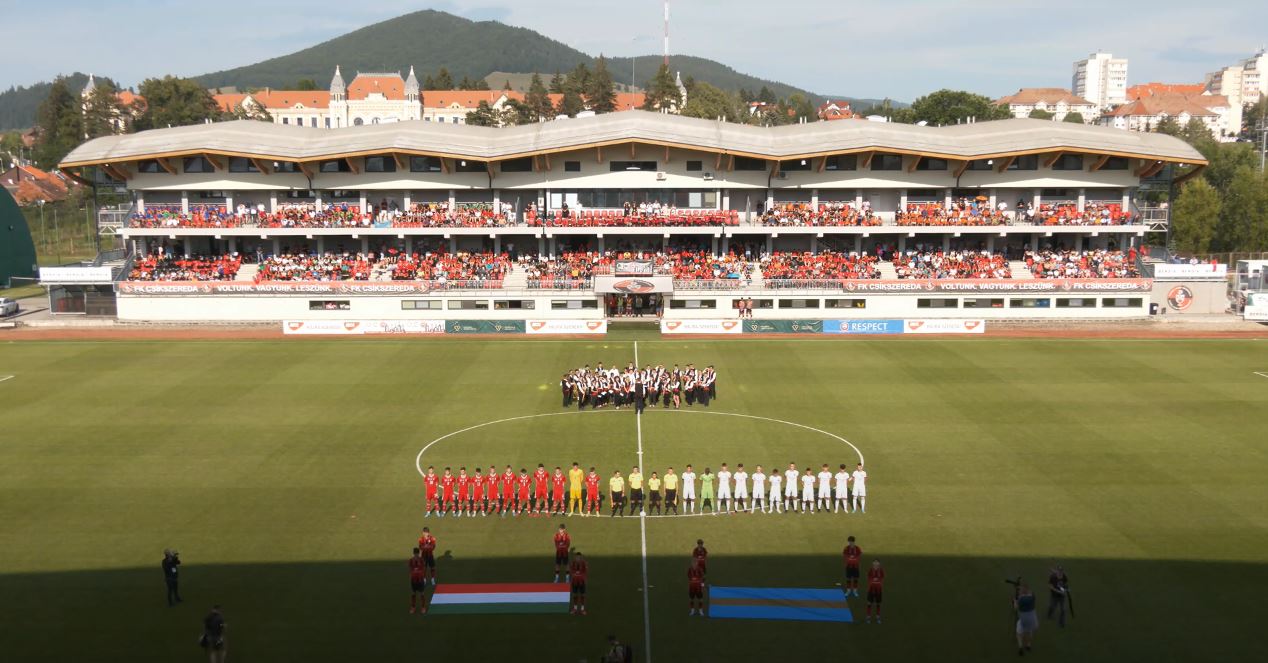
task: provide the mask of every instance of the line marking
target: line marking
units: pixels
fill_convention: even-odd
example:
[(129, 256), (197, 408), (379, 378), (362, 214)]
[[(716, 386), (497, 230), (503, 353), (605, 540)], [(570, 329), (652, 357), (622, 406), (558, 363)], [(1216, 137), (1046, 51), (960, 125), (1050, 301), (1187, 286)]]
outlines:
[(5, 376), (0, 376), (0, 382), (4, 382), (13, 378), (17, 376), (13, 375), (3, 375)]
[(1256, 375), (1263, 377), (1268, 378), (1268, 373), (1262, 372), (1252, 372)]
[[(649, 594), (649, 585), (647, 559), (646, 510), (640, 507), (640, 525), (643, 609), (644, 614), (646, 661), (650, 663), (652, 659)], [(636, 427), (637, 453), (640, 472), (643, 465), (643, 454), (641, 428), (641, 418), (642, 412), (636, 410)], [(638, 342), (634, 341), (634, 364), (636, 371), (639, 365), (638, 350)]]

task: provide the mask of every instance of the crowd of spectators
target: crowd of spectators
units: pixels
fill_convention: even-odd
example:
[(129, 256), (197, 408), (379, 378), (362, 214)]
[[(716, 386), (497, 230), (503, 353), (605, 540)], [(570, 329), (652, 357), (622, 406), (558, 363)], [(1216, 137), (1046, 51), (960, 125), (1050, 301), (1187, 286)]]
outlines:
[(177, 256), (162, 251), (135, 258), (128, 280), (134, 281), (232, 281), (239, 271), (241, 264), (241, 257), (237, 254), (222, 256)]
[(393, 204), (384, 202), (377, 206), (368, 206), (364, 214), (358, 204), (336, 203), (317, 206), (311, 203), (281, 203), (273, 213), (267, 212), (264, 205), (239, 205), (232, 214), (222, 205), (191, 205), (187, 214), (179, 205), (146, 205), (144, 213), (133, 214), (129, 226), (141, 228), (221, 228), (246, 227), (273, 228), (356, 228), (501, 227), (514, 225), (515, 214), (511, 205), (502, 202), (497, 209), (490, 203), (457, 203), (451, 208), (447, 202), (414, 204), (406, 211)]
[(1124, 210), (1120, 202), (1085, 201), (1083, 212), (1079, 211), (1077, 202), (1073, 201), (1041, 203), (1037, 208), (1032, 204), (1021, 202), (1018, 209), (1018, 224), (1054, 226), (1123, 225), (1132, 223), (1135, 217), (1130, 211)]
[(526, 223), (532, 227), (653, 227), (670, 226), (703, 227), (732, 226), (739, 224), (738, 212), (733, 210), (697, 209), (682, 209), (672, 206), (661, 206), (658, 202), (651, 206), (644, 203), (637, 207), (628, 205), (623, 209), (603, 209), (587, 210), (565, 207), (554, 211), (552, 215), (540, 215), (532, 205), (525, 213)]
[(892, 260), (898, 279), (983, 279), (1012, 278), (1011, 271), (1008, 262), (1002, 254), (985, 251), (918, 251), (895, 254)]
[(280, 281), (433, 281), (440, 283), (455, 282), (480, 282), (495, 287), (503, 281), (511, 265), (509, 258), (504, 254), (459, 252), (449, 253), (443, 251), (407, 254), (391, 251), (383, 254), (367, 253), (287, 254), (271, 256), (260, 264), (255, 282)]
[(761, 215), (761, 225), (786, 227), (793, 226), (881, 226), (881, 219), (872, 212), (869, 204), (864, 203), (861, 210), (856, 208), (852, 202), (823, 202), (816, 206), (809, 203), (790, 203), (778, 205)]
[(948, 204), (940, 202), (909, 202), (904, 209), (896, 214), (896, 224), (902, 226), (982, 226), (1003, 225), (1008, 221), (1003, 208), (992, 208), (988, 201), (974, 198), (961, 198)]
[(776, 252), (762, 259), (761, 268), (764, 280), (811, 280), (876, 279), (880, 278), (876, 257), (868, 254), (846, 253), (828, 251), (819, 253), (801, 252)]
[(1134, 262), (1120, 250), (1097, 249), (1084, 251), (1060, 250), (1026, 251), (1024, 260), (1035, 278), (1097, 278), (1102, 279), (1125, 278), (1138, 278), (1139, 273)]

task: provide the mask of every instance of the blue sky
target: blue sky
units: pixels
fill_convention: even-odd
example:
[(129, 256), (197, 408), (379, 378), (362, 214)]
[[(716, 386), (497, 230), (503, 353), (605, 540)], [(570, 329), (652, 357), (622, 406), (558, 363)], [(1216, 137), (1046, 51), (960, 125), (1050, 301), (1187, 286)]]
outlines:
[[(1099, 49), (1130, 59), (1130, 82), (1200, 82), (1203, 74), (1248, 56), (1268, 40), (1268, 2), (1230, 1), (1203, 3), (1157, 0), (1148, 3), (1009, 0), (677, 0), (672, 4), (671, 51), (714, 59), (751, 74), (786, 82), (822, 93), (907, 100), (945, 86), (997, 96), (1030, 86), (1069, 86), (1071, 63)], [(478, 20), (496, 20), (537, 31), (592, 54), (627, 55), (660, 52), (661, 0), (535, 0), (411, 2), (405, 0), (269, 2), (258, 0), (62, 0), (55, 3), (15, 3), (4, 10), (0, 36), (6, 55), (0, 58), (0, 88), (35, 82), (74, 70), (109, 75), (129, 86), (153, 74), (193, 75), (248, 64), (309, 46), (356, 28), (419, 9), (436, 8)], [(24, 31), (14, 26), (49, 26), (48, 30)]]

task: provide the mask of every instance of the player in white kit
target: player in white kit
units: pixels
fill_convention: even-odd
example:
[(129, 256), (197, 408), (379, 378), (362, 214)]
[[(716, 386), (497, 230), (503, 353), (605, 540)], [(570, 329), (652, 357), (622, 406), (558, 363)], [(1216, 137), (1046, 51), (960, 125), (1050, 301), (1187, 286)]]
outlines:
[(804, 474), (801, 477), (801, 503), (801, 509), (802, 513), (809, 512), (814, 514), (814, 502), (815, 496), (814, 487), (815, 477), (811, 468), (807, 467)]
[(783, 475), (776, 471), (770, 475), (770, 489), (769, 493), (770, 508), (771, 512), (782, 513), (784, 496), (782, 490)]
[(753, 491), (752, 510), (755, 512), (760, 507), (763, 513), (767, 512), (766, 499), (766, 476), (763, 471), (761, 465), (758, 465), (751, 477), (753, 482)]
[(729, 513), (732, 500), (731, 480), (732, 474), (729, 470), (726, 463), (722, 463), (720, 470), (717, 473), (718, 482), (717, 497), (719, 506), (724, 513)]
[(697, 476), (691, 465), (687, 465), (684, 472), (681, 476), (682, 488), (682, 500), (685, 507), (685, 512), (690, 513), (693, 511), (696, 498), (695, 484)]
[(787, 470), (784, 472), (785, 486), (784, 496), (786, 509), (791, 512), (797, 509), (798, 482), (800, 473), (798, 472), (794, 463), (790, 463)]
[(732, 511), (745, 511), (749, 509), (747, 502), (749, 498), (748, 485), (749, 474), (744, 470), (744, 465), (741, 463), (737, 465), (737, 469), (733, 476), (735, 483), (733, 506)]
[(854, 483), (852, 496), (855, 512), (866, 513), (866, 483), (867, 475), (862, 463), (859, 463), (856, 470), (853, 472), (852, 479)]
[(821, 470), (817, 475), (818, 481), (817, 507), (826, 512), (831, 506), (831, 485), (832, 475), (827, 464), (823, 464)]
[(848, 497), (848, 483), (850, 476), (845, 464), (841, 464), (840, 469), (835, 475), (835, 492), (836, 496), (834, 509), (834, 513), (842, 509), (848, 514), (850, 511)]

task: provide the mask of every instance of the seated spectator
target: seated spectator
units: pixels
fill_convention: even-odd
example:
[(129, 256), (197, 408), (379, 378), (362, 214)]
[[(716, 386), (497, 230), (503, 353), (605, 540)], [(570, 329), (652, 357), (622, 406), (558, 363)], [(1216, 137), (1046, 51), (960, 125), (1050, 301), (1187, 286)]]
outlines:
[(1139, 273), (1135, 264), (1129, 261), (1123, 252), (1118, 250), (1097, 249), (1087, 251), (1045, 250), (1037, 252), (1025, 251), (1025, 261), (1035, 278), (1094, 278), (1098, 279), (1139, 278)]
[(814, 253), (776, 252), (761, 261), (761, 268), (764, 280), (768, 283), (772, 281), (801, 281), (875, 279), (880, 278), (876, 257), (866, 254), (827, 252)]
[(139, 257), (134, 260), (132, 269), (128, 276), (129, 281), (232, 281), (240, 269), (241, 257), (237, 254), (222, 256), (176, 256), (161, 252)]
[(1011, 278), (1011, 271), (1007, 261), (1002, 254), (995, 254), (985, 251), (923, 251), (917, 250), (894, 255), (892, 260), (898, 279), (978, 279)]

